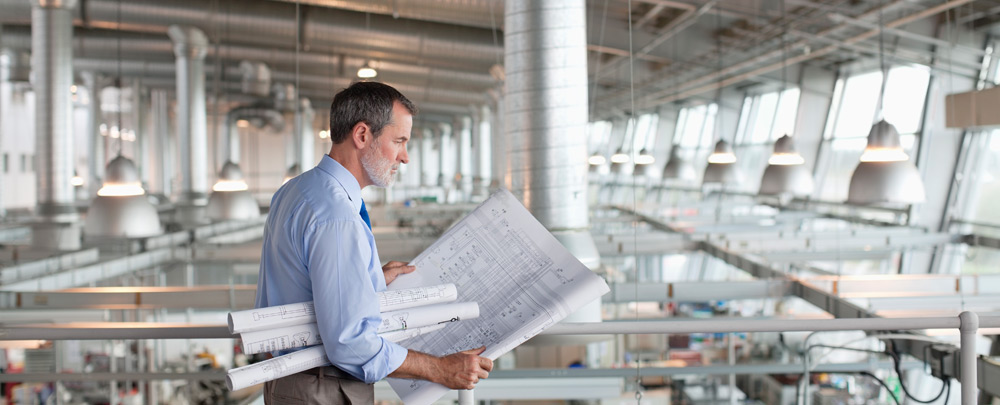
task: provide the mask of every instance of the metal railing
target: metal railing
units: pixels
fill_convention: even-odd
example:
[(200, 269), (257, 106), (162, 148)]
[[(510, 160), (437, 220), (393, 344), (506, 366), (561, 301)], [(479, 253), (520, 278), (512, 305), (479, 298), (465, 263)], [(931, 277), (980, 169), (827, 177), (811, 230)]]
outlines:
[[(977, 359), (975, 341), (979, 328), (1000, 328), (1000, 316), (979, 316), (973, 312), (963, 312), (957, 317), (865, 318), (811, 320), (807, 319), (790, 320), (778, 319), (671, 321), (633, 321), (594, 323), (564, 323), (555, 325), (541, 333), (545, 335), (663, 334), (766, 332), (853, 331), (903, 331), (933, 329), (958, 329), (960, 333), (960, 366), (958, 378), (961, 383), (961, 404), (966, 405), (976, 405), (978, 393)], [(201, 325), (185, 324), (109, 322), (105, 323), (0, 325), (0, 340), (96, 340), (119, 339), (186, 339), (237, 338), (230, 334), (227, 325)], [(460, 391), (460, 404), (473, 404), (473, 393)]]

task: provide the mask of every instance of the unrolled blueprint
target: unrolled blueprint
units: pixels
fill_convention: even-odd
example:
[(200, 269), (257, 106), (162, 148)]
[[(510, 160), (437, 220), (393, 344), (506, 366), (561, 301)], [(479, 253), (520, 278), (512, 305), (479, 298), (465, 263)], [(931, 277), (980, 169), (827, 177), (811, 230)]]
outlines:
[(438, 324), (478, 318), (480, 314), (478, 303), (473, 302), (461, 302), (457, 303), (437, 304), (381, 313), (382, 322), (377, 329), (377, 333), (383, 333)]
[[(281, 328), (287, 326), (307, 324), (316, 322), (313, 303), (311, 301), (278, 306), (231, 312), (228, 319), (229, 329), (232, 334)], [(446, 284), (387, 291), (377, 293), (380, 306), (380, 312), (386, 312), (426, 305), (454, 301), (458, 296), (455, 285)]]
[[(610, 290), (607, 284), (570, 254), (526, 209), (512, 194), (505, 190), (499, 190), (410, 263), (417, 268), (415, 272), (399, 276), (388, 288), (400, 289), (451, 282), (457, 286), (460, 301), (478, 302), (480, 318), (454, 324), (440, 333), (413, 338), (408, 341), (407, 348), (439, 356), (486, 345), (483, 356), (494, 360)], [(449, 390), (444, 386), (420, 380), (389, 379), (391, 385), (406, 405), (423, 405), (433, 403)]]
[[(479, 317), (478, 304), (462, 302), (431, 305), (381, 313), (382, 320), (377, 329), (377, 333), (382, 334), (390, 332), (408, 330), (432, 325), (443, 324)], [(285, 350), (322, 344), (317, 324), (313, 323), (240, 333), (244, 354), (252, 354)]]
[[(330, 365), (323, 346), (318, 345), (267, 360), (231, 370), (227, 373), (226, 383), (230, 391), (236, 390), (286, 376), (316, 367)], [(448, 323), (428, 326), (379, 334), (389, 341), (398, 342), (411, 338), (443, 329)]]

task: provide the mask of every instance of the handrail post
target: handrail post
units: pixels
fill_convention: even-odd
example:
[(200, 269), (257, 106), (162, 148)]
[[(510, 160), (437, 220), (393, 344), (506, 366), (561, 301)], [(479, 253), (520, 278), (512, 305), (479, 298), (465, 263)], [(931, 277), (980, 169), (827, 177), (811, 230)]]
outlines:
[(978, 393), (976, 343), (977, 333), (979, 326), (979, 317), (975, 312), (965, 311), (959, 315), (960, 323), (960, 371), (961, 393), (961, 403), (964, 405), (976, 405), (978, 400)]
[(474, 405), (475, 402), (474, 397), (474, 390), (458, 390), (458, 397), (459, 398), (458, 405)]

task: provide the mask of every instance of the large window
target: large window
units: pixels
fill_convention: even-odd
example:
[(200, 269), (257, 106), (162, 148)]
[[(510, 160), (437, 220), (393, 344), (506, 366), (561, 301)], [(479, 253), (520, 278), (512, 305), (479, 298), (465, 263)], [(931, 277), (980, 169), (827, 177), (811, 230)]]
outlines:
[(797, 87), (784, 90), (745, 97), (737, 133), (738, 144), (751, 144), (772, 143), (778, 138), (786, 134), (792, 134), (794, 129), (800, 91)]
[(675, 142), (680, 149), (681, 156), (693, 162), (699, 163), (705, 161), (710, 153), (713, 143), (717, 112), (718, 108), (715, 103), (683, 108), (679, 113), (674, 136)]
[(744, 101), (737, 130), (735, 150), (738, 159), (737, 163), (745, 175), (744, 188), (755, 190), (769, 158), (773, 150), (773, 142), (785, 134), (793, 135), (800, 93), (798, 88), (790, 88), (785, 90), (747, 96)]
[[(824, 144), (817, 187), (817, 197), (824, 200), (842, 201), (846, 199), (852, 174), (867, 143), (867, 136), (878, 115), (877, 109), (883, 74), (880, 70), (855, 74), (839, 80), (836, 85), (824, 135)], [(920, 132), (925, 101), (930, 75), (926, 67), (914, 65), (892, 67), (889, 72), (885, 90), (882, 112), (885, 120), (894, 125), (900, 133), (903, 149), (913, 158), (917, 138)]]
[(644, 114), (640, 115), (634, 127), (634, 136), (631, 137), (632, 143), (632, 147), (631, 151), (638, 152), (645, 148), (652, 150), (654, 145), (656, 136), (656, 131), (659, 118), (658, 114)]

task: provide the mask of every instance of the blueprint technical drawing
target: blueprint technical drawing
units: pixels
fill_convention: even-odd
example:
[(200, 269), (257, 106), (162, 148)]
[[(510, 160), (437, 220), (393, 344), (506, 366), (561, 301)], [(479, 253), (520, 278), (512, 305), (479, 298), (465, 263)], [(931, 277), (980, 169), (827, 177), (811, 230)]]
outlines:
[[(483, 356), (494, 360), (609, 291), (606, 282), (573, 257), (528, 211), (510, 192), (501, 189), (450, 229), (439, 239), (410, 263), (418, 269), (413, 273), (401, 275), (390, 285), (389, 289), (401, 289), (452, 282), (457, 288), (459, 301), (478, 302), (480, 318), (460, 322), (439, 333), (409, 339), (407, 348), (439, 356), (483, 346), (487, 346)], [(447, 387), (421, 380), (389, 379), (391, 385), (406, 405), (423, 405), (432, 403), (448, 391)]]
[[(229, 329), (232, 334), (275, 329), (289, 326), (316, 323), (313, 301), (303, 302), (270, 307), (231, 312), (228, 318)], [(456, 286), (452, 285), (435, 285), (423, 287), (378, 292), (376, 293), (380, 306), (380, 312), (388, 312), (432, 304), (455, 301), (457, 294)]]

